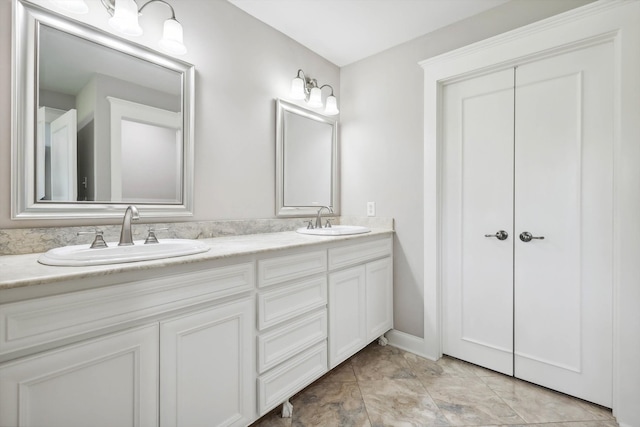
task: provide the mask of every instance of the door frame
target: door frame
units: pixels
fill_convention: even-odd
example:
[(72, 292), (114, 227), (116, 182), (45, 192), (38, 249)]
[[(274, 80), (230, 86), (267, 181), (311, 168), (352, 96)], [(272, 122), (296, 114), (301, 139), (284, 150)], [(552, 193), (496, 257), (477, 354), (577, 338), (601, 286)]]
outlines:
[(614, 84), (614, 174), (613, 203), (614, 207), (613, 240), (613, 411), (621, 427), (640, 424), (640, 408), (636, 407), (640, 396), (640, 369), (635, 361), (640, 360), (640, 344), (637, 339), (640, 325), (640, 315), (634, 302), (640, 301), (640, 291), (636, 285), (640, 280), (640, 267), (636, 261), (640, 256), (640, 202), (637, 191), (640, 180), (640, 148), (637, 143), (640, 139), (640, 124), (634, 122), (640, 114), (640, 52), (637, 48), (640, 36), (637, 20), (640, 13), (640, 1), (613, 1), (601, 0), (547, 19), (421, 62), (425, 75), (424, 98), (424, 339), (423, 355), (435, 360), (442, 356), (441, 242), (442, 124), (441, 110), (443, 86), (449, 83), (492, 72), (599, 43), (613, 42), (616, 80)]

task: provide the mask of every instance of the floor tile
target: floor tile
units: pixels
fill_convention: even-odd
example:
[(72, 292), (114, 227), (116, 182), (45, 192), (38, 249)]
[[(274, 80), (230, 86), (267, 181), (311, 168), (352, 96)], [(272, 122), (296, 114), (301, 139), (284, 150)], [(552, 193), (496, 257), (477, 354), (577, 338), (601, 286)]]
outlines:
[(391, 346), (379, 346), (375, 342), (290, 399), (293, 406), (293, 418), (282, 419), (278, 408), (257, 421), (252, 427), (317, 427), (400, 426), (547, 427), (618, 427), (610, 410), (504, 375), (446, 356), (434, 362)]
[(357, 380), (350, 360), (347, 360), (333, 369), (326, 375), (319, 380), (323, 382), (356, 382)]
[(362, 396), (357, 383), (353, 382), (330, 382), (315, 383), (303, 391), (291, 400), (293, 411), (292, 426), (345, 426), (362, 427), (371, 425), (369, 421)]
[(435, 403), (452, 425), (508, 424), (524, 423), (523, 419), (497, 395), (478, 377), (433, 377), (428, 375), (419, 377)]
[(415, 379), (386, 379), (374, 381), (358, 381), (372, 426), (449, 426), (448, 421), (433, 401), (420, 382)]
[(397, 348), (390, 346), (380, 346), (374, 343), (365, 348), (359, 353), (352, 357), (351, 361), (354, 372), (358, 381), (372, 381), (386, 379), (407, 379), (417, 377), (410, 368), (404, 356), (405, 352)]
[(432, 376), (436, 377), (441, 376), (468, 377), (478, 376), (479, 374), (488, 375), (494, 374), (493, 372), (485, 369), (457, 359), (445, 356), (440, 359), (436, 362), (429, 360), (408, 352), (405, 352), (403, 356), (408, 363), (412, 371), (421, 376)]
[(252, 423), (251, 427), (290, 427), (292, 424), (292, 418), (281, 418), (281, 408), (280, 406), (264, 416), (253, 424)]
[(503, 378), (495, 377), (489, 377), (481, 379), (528, 423), (562, 422), (571, 421), (586, 421), (595, 420), (599, 417), (586, 408), (582, 402), (562, 394), (518, 380), (504, 376)]
[(566, 422), (556, 423), (530, 424), (504, 425), (498, 426), (494, 425), (490, 425), (476, 426), (479, 427), (618, 427), (618, 425), (615, 421), (609, 420), (611, 421), (586, 421)]

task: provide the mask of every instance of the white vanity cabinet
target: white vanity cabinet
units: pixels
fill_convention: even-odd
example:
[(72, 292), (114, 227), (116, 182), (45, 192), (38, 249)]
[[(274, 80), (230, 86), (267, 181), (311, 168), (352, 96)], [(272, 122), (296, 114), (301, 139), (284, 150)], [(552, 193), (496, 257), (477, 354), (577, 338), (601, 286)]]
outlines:
[(259, 376), (257, 381), (258, 393), (258, 411), (261, 416), (327, 372), (327, 280), (326, 276), (327, 264), (327, 250), (317, 250), (308, 252), (284, 255), (272, 258), (258, 260), (258, 336), (257, 367)]
[(333, 248), (328, 251), (329, 267), (329, 367), (333, 368), (382, 335), (393, 327), (393, 281), (392, 258), (392, 239), (387, 238)]
[[(226, 254), (193, 262), (173, 262), (156, 267), (151, 264), (90, 270), (72, 269), (59, 280), (0, 291), (0, 426), (77, 427), (92, 426), (151, 427), (246, 426), (284, 402), (392, 327), (392, 237), (388, 232), (357, 237), (326, 239), (288, 234), (295, 245), (282, 247), (282, 235), (274, 235), (273, 249), (262, 242), (254, 252)], [(283, 413), (291, 413), (291, 406), (284, 405)]]
[(154, 324), (104, 336), (0, 365), (0, 426), (84, 427), (89, 426), (103, 427), (122, 426), (158, 426), (158, 325)]
[(253, 366), (255, 350), (253, 344), (254, 314), (255, 310), (252, 297), (160, 322), (160, 427), (220, 426), (244, 426), (250, 422), (255, 411)]
[[(141, 275), (116, 274), (108, 276), (109, 286), (26, 300), (0, 305), (0, 352), (7, 361), (0, 365), (0, 426), (185, 426), (245, 426), (255, 419), (254, 262), (220, 266), (203, 263), (169, 270), (157, 269)], [(92, 287), (90, 279), (79, 284)]]

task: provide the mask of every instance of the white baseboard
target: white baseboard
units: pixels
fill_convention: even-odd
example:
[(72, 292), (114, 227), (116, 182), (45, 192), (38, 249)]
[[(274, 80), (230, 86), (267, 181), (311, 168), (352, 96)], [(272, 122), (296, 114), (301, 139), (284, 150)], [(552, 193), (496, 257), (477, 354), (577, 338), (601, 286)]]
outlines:
[(390, 345), (415, 354), (422, 357), (432, 360), (432, 358), (427, 356), (424, 351), (425, 347), (424, 339), (399, 331), (393, 329), (384, 334), (388, 340)]

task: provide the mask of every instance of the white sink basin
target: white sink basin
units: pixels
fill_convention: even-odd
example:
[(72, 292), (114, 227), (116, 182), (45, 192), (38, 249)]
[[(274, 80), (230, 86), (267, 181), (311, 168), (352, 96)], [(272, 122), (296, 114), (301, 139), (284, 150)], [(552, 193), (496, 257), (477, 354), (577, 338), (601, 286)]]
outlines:
[(332, 227), (326, 228), (316, 228), (314, 229), (300, 228), (296, 230), (299, 233), (304, 234), (326, 236), (336, 236), (357, 234), (361, 234), (370, 232), (369, 228), (362, 226), (338, 225), (333, 225)]
[(81, 245), (69, 246), (52, 249), (41, 255), (38, 260), (41, 264), (56, 266), (85, 266), (135, 262), (190, 255), (208, 251), (210, 247), (206, 244), (197, 240), (181, 239), (159, 239), (159, 244), (145, 244), (142, 240), (134, 242), (133, 246), (118, 246), (116, 241), (108, 243), (109, 247), (92, 249), (87, 245)]

